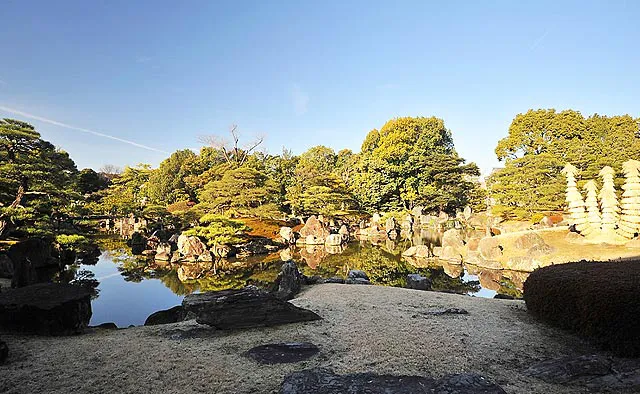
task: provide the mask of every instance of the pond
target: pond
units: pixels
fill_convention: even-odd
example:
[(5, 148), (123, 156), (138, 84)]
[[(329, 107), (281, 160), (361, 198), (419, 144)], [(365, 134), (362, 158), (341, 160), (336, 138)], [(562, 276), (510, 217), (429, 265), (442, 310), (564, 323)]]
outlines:
[[(282, 264), (280, 253), (227, 261), (201, 277), (191, 280), (180, 280), (175, 267), (170, 264), (159, 265), (151, 259), (132, 255), (124, 241), (111, 238), (99, 239), (101, 254), (96, 264), (73, 266), (76, 277), (87, 276), (98, 282), (97, 293), (92, 302), (93, 315), (90, 324), (95, 325), (112, 321), (120, 327), (143, 324), (147, 316), (154, 312), (180, 304), (185, 295), (195, 292), (240, 288), (249, 285), (267, 287), (275, 281)], [(366, 241), (348, 243), (346, 247), (335, 249), (320, 247), (294, 248), (288, 252), (298, 264), (299, 269), (307, 276), (319, 275), (325, 278), (334, 277), (345, 277), (350, 269), (357, 269), (365, 271), (374, 285), (405, 287), (407, 274), (418, 273), (431, 279), (433, 290), (491, 298), (498, 294), (519, 297), (524, 279), (504, 271), (491, 271), (469, 266), (431, 260), (426, 267), (417, 267), (401, 258), (401, 254), (412, 242), (386, 242), (376, 245)]]

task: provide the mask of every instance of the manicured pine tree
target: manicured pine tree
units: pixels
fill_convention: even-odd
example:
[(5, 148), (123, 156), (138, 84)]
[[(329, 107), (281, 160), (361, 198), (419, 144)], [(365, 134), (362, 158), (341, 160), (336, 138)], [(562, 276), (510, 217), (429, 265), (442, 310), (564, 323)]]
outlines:
[(621, 202), (622, 213), (618, 225), (618, 234), (627, 239), (633, 238), (640, 230), (640, 161), (634, 160), (629, 160), (624, 162), (622, 167), (625, 175), (625, 183), (622, 187), (623, 191)]
[(581, 234), (586, 236), (593, 232), (588, 222), (585, 210), (585, 204), (582, 196), (577, 187), (575, 176), (578, 171), (576, 167), (569, 163), (568, 162), (561, 172), (567, 177), (566, 201), (568, 205), (568, 210), (570, 214), (570, 224), (575, 226), (576, 230), (580, 232)]
[(614, 234), (619, 218), (619, 209), (617, 197), (615, 192), (614, 179), (615, 172), (609, 165), (602, 168), (599, 174), (603, 180), (603, 185), (599, 194), (600, 204), (602, 212), (602, 225), (601, 227), (604, 237)]
[(587, 196), (585, 202), (586, 207), (587, 211), (587, 220), (590, 226), (592, 231), (589, 236), (593, 238), (597, 237), (600, 233), (601, 223), (601, 218), (599, 205), (597, 197), (598, 186), (595, 180), (590, 180), (585, 184), (583, 188), (587, 192)]

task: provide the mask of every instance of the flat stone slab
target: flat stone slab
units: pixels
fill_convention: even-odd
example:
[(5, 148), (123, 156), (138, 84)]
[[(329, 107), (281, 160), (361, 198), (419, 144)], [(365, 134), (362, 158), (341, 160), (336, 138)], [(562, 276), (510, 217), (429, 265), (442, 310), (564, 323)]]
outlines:
[(593, 390), (609, 392), (622, 389), (634, 389), (640, 392), (640, 359), (627, 359), (613, 358), (595, 354), (576, 357), (565, 357), (548, 360), (535, 364), (525, 370), (525, 374), (539, 379), (549, 383), (578, 385), (588, 387)]
[(0, 293), (0, 326), (22, 332), (44, 335), (64, 335), (82, 333), (89, 323), (92, 314), (91, 307), (91, 290), (81, 286), (56, 283), (40, 283)]
[(252, 348), (243, 354), (248, 357), (261, 364), (269, 364), (292, 363), (299, 362), (310, 358), (319, 352), (319, 348), (314, 344), (307, 342), (295, 342), (291, 343), (279, 343), (262, 345)]
[(182, 304), (186, 312), (193, 312), (196, 316), (196, 322), (209, 325), (219, 329), (236, 329), (271, 326), (292, 323), (316, 320), (322, 319), (317, 314), (309, 310), (298, 307), (286, 301), (281, 300), (269, 293), (254, 286), (249, 286), (240, 290), (228, 290), (189, 295), (185, 297)]
[(311, 369), (291, 373), (285, 377), (280, 390), (280, 394), (301, 394), (305, 393), (326, 394), (351, 393), (383, 394), (416, 394), (420, 393), (461, 394), (502, 394), (506, 393), (502, 388), (479, 375), (470, 373), (464, 374), (448, 375), (440, 379), (418, 376), (379, 375), (371, 373), (366, 373), (339, 375), (325, 369)]

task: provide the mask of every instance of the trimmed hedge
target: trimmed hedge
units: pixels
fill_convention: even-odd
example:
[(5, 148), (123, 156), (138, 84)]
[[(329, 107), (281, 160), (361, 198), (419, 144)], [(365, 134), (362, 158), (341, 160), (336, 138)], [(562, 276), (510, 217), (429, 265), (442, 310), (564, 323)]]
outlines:
[(529, 312), (537, 318), (555, 326), (573, 331), (582, 336), (591, 339), (620, 356), (633, 357), (640, 357), (640, 260), (614, 262), (580, 262), (549, 266), (536, 270), (529, 276), (524, 285), (524, 298)]

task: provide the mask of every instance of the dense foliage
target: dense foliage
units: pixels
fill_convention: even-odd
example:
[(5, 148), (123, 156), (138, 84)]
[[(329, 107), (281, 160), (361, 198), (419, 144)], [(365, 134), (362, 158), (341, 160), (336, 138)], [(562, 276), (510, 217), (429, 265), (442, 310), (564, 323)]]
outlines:
[(495, 170), (487, 180), (491, 196), (495, 201), (494, 212), (507, 217), (528, 218), (536, 213), (561, 210), (564, 205), (564, 188), (565, 180), (560, 171), (568, 161), (580, 170), (580, 188), (585, 180), (596, 178), (601, 168), (607, 164), (620, 172), (622, 163), (630, 158), (640, 157), (640, 136), (638, 130), (638, 121), (628, 115), (607, 117), (596, 114), (586, 119), (577, 111), (569, 110), (558, 112), (551, 110), (532, 110), (516, 116), (510, 126), (508, 136), (499, 141), (495, 151), (498, 159), (505, 162), (504, 168)]

